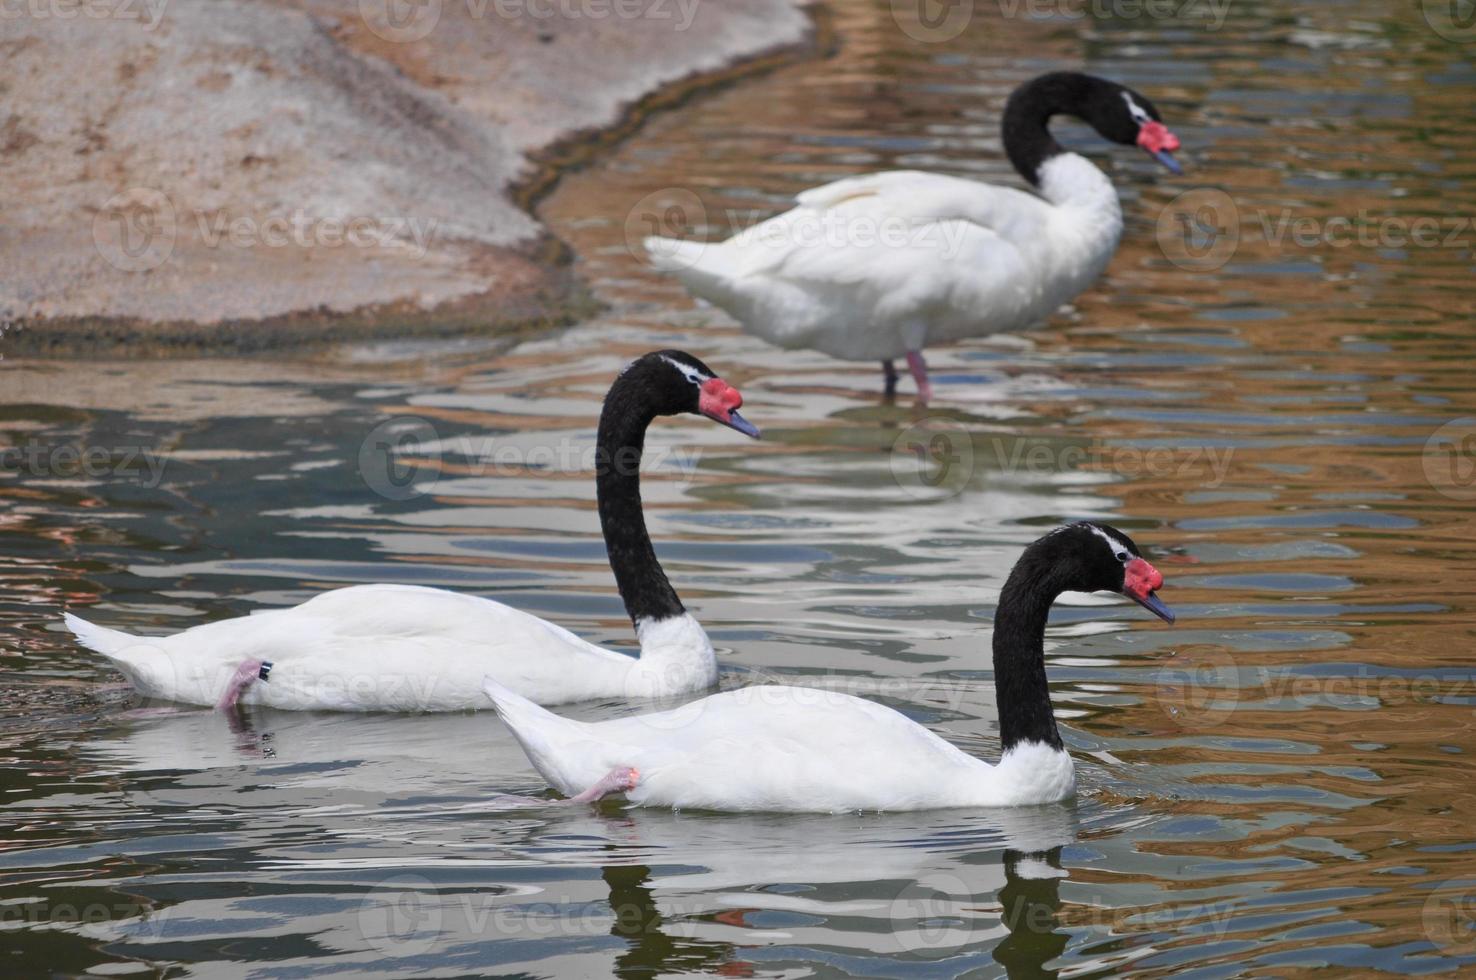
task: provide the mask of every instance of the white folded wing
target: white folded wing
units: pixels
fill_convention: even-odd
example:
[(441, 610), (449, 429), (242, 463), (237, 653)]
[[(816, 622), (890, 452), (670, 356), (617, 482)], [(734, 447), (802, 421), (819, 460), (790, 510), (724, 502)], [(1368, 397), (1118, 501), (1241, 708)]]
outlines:
[(786, 686), (752, 686), (712, 695), (672, 710), (594, 723), (579, 722), (551, 713), (489, 680), (486, 691), (540, 774), (563, 793), (574, 796), (612, 769), (628, 765), (638, 770), (638, 785), (625, 795), (633, 802), (646, 805), (725, 810), (836, 812), (856, 810), (910, 810), (960, 806), (1002, 806), (1053, 802), (1071, 795), (1075, 785), (1069, 755), (1043, 746), (1027, 745), (1010, 752), (1000, 766), (991, 766), (968, 755), (889, 707), (838, 692)]
[(658, 267), (673, 272), (694, 293), (731, 312), (750, 331), (780, 346), (813, 348), (847, 359), (894, 358), (940, 340), (1027, 327), (1040, 316), (1055, 262), (1051, 252), (1058, 217), (1049, 203), (1019, 190), (918, 171), (896, 171), (843, 179), (799, 194), (796, 207), (717, 244), (647, 239), (647, 247)]
[(145, 696), (206, 705), (215, 704), (232, 672), (243, 660), (258, 659), (273, 663), (268, 681), (248, 687), (241, 701), (293, 709), (439, 711), (488, 707), (481, 680), (490, 673), (529, 698), (547, 703), (561, 703), (621, 692), (637, 660), (588, 643), (567, 630), (496, 601), (431, 588), (376, 583), (326, 592), (298, 606), (207, 624), (165, 637), (132, 636), (67, 616), (68, 625), (83, 644), (109, 657)]

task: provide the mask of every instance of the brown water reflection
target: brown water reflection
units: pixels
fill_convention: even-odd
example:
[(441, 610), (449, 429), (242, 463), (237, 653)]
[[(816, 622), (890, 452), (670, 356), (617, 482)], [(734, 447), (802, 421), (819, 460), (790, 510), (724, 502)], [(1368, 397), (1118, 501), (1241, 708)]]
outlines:
[[(1217, 30), (1184, 5), (1178, 18), (1003, 16), (1004, 5), (976, 4), (968, 31), (934, 44), (899, 31), (888, 3), (834, 4), (836, 51), (662, 114), (601, 164), (566, 179), (542, 208), (610, 309), (594, 322), (513, 349), (380, 347), (313, 361), (7, 365), (4, 433), (9, 442), (146, 448), (168, 462), (161, 479), (31, 472), (0, 484), (5, 666), (3, 899), (12, 900), (15, 946), (33, 962), (141, 961), (277, 974), (358, 970), (647, 976), (684, 970), (746, 975), (930, 976), (1115, 972), (1283, 975), (1318, 966), (1425, 973), (1476, 961), (1472, 922), (1473, 550), (1472, 240), (1471, 51), (1428, 30), (1416, 4), (1231, 3)], [(676, 584), (720, 644), (730, 685), (756, 675), (864, 688), (985, 755), (995, 750), (985, 630), (1002, 576), (1020, 545), (1062, 517), (1110, 516), (1156, 552), (1181, 620), (1167, 630), (1124, 606), (1082, 600), (1058, 608), (1050, 642), (1052, 692), (1081, 772), (1083, 799), (1059, 812), (816, 819), (486, 809), (489, 794), (535, 792), (540, 785), (491, 719), (257, 717), (235, 734), (207, 714), (136, 715), (108, 673), (50, 629), (60, 606), (93, 606), (103, 622), (160, 629), (295, 600), (323, 587), (388, 577), (502, 596), (603, 642), (630, 642), (598, 542), (589, 477), (578, 465), (604, 385), (622, 359), (665, 344), (691, 348), (741, 387), (766, 441), (749, 447), (700, 422), (672, 422), (651, 437), (665, 455), (644, 496)], [(874, 367), (767, 348), (648, 272), (626, 243), (654, 217), (715, 238), (780, 209), (796, 190), (851, 172), (909, 166), (1012, 182), (995, 134), (1002, 99), (1019, 80), (1059, 65), (1081, 65), (1149, 92), (1184, 139), (1189, 175), (1176, 181), (1068, 126), (1065, 135), (1115, 174), (1129, 230), (1105, 280), (1024, 343), (977, 343), (935, 352), (938, 401), (927, 413), (880, 401)], [(375, 424), (407, 415), (429, 422), (442, 440), (413, 465), (410, 496), (388, 495), (362, 445)], [(47, 932), (64, 896), (136, 910)], [(956, 468), (941, 474), (894, 445), (937, 436)], [(1433, 219), (1441, 242), (1414, 239)]]

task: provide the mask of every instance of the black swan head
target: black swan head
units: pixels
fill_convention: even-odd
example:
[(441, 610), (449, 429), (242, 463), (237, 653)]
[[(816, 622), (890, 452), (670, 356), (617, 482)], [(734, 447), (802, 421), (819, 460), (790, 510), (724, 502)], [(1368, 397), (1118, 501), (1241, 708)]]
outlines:
[(1038, 184), (1041, 165), (1064, 151), (1049, 134), (1046, 124), (1054, 114), (1069, 114), (1088, 122), (1103, 138), (1119, 144), (1138, 146), (1176, 175), (1183, 172), (1172, 153), (1180, 147), (1180, 139), (1167, 129), (1156, 106), (1139, 92), (1116, 82), (1077, 72), (1057, 72), (1040, 76), (1014, 90), (1007, 103), (1002, 123), (1003, 143), (1013, 164), (1026, 179)]
[(1163, 583), (1163, 576), (1143, 557), (1130, 537), (1108, 524), (1079, 522), (1056, 529), (1028, 546), (1013, 568), (1003, 588), (996, 613), (993, 640), (993, 660), (1002, 744), (1006, 752), (1023, 743), (1039, 743), (1061, 751), (1062, 743), (1050, 703), (1044, 657), (1044, 638), (1050, 607), (1063, 591), (1111, 591), (1127, 596), (1167, 622), (1174, 623), (1174, 614), (1157, 598), (1156, 591)]
[(1127, 596), (1167, 622), (1174, 622), (1174, 615), (1155, 593), (1163, 584), (1162, 574), (1143, 558), (1134, 542), (1127, 534), (1109, 525), (1091, 522), (1080, 522), (1064, 526), (1038, 540), (1025, 551), (1020, 560), (1028, 576), (1049, 584), (1054, 591), (1111, 591)]
[(653, 417), (659, 415), (700, 414), (753, 438), (761, 438), (760, 430), (741, 416), (738, 411), (743, 402), (742, 395), (694, 355), (678, 350), (664, 350), (648, 353), (630, 363), (622, 372), (612, 396), (617, 390), (633, 392), (638, 397), (643, 411)]

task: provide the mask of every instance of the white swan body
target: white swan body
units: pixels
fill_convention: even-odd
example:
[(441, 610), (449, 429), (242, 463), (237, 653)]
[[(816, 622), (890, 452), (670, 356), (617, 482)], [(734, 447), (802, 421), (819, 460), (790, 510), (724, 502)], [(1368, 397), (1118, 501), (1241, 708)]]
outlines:
[(597, 698), (653, 698), (695, 692), (714, 686), (718, 675), (714, 650), (704, 630), (681, 604), (659, 564), (646, 529), (639, 490), (640, 457), (645, 431), (654, 417), (691, 411), (756, 438), (760, 432), (738, 414), (742, 396), (692, 355), (670, 350), (650, 353), (629, 364), (609, 389), (599, 423), (596, 484), (601, 526), (616, 583), (641, 645), (639, 659), (605, 650), (535, 616), (491, 600), (431, 588), (390, 584), (354, 586), (324, 593), (297, 606), (203, 625), (166, 637), (139, 637), (103, 628), (69, 614), (64, 621), (83, 645), (108, 657), (144, 696), (229, 709), (240, 703), (301, 710), (390, 711), (451, 711), (489, 707), (481, 682), (488, 673), (535, 702), (555, 704)]
[(811, 348), (844, 360), (881, 360), (887, 395), (895, 394), (898, 375), (893, 361), (904, 355), (923, 404), (932, 390), (922, 349), (932, 344), (1029, 328), (1085, 289), (1102, 273), (1117, 247), (1123, 224), (1119, 199), (1107, 176), (1088, 160), (1059, 146), (1047, 126), (1059, 112), (1079, 116), (1111, 142), (1137, 145), (1173, 172), (1182, 172), (1172, 154), (1180, 145), (1149, 100), (1120, 84), (1071, 71), (1045, 74), (1017, 88), (1007, 101), (1001, 122), (1002, 143), (1013, 167), (1040, 195), (960, 178), (915, 171), (884, 172), (844, 179), (799, 194), (794, 208), (717, 244), (652, 237), (644, 243), (654, 265), (680, 279), (691, 293), (728, 311), (749, 332), (784, 348)]
[(789, 686), (752, 686), (709, 696), (671, 710), (593, 723), (564, 718), (536, 705), (489, 677), (486, 692), (539, 774), (574, 801), (583, 802), (620, 792), (636, 804), (727, 810), (834, 812), (1035, 805), (1060, 801), (1075, 793), (1074, 770), (1054, 719), (1045, 670), (1044, 637), (1050, 606), (1063, 591), (1115, 590), (1172, 623), (1174, 614), (1155, 597), (1163, 579), (1125, 534), (1107, 525), (1082, 522), (1049, 533), (1026, 548), (1001, 590), (992, 642), (1002, 755), (996, 766), (974, 758), (889, 707), (841, 693)]
[(295, 710), (455, 711), (490, 707), (481, 683), (489, 672), (534, 701), (553, 704), (603, 697), (658, 697), (703, 690), (717, 682), (716, 654), (701, 626), (689, 615), (639, 625), (642, 651), (639, 659), (593, 645), (559, 626), (493, 600), (417, 586), (377, 584), (343, 588), (318, 595), (299, 606), (206, 624), (165, 637), (140, 637), (98, 627), (69, 614), (65, 621), (83, 644), (109, 658), (145, 697), (214, 706), (239, 663), (253, 659), (271, 662), (269, 682), (249, 685), (239, 702)]
[(692, 293), (726, 310), (751, 333), (784, 348), (811, 348), (845, 360), (890, 360), (934, 344), (993, 333), (1023, 330), (1045, 318), (1096, 280), (1114, 253), (1123, 227), (1117, 193), (1102, 170), (1075, 153), (1063, 153), (1045, 162), (1039, 171), (1041, 195), (954, 177), (915, 171), (886, 172), (844, 179), (801, 193), (796, 207), (717, 244), (649, 237), (645, 245), (657, 268), (673, 273)]
[(672, 710), (593, 723), (575, 721), (549, 712), (489, 680), (487, 692), (540, 775), (566, 795), (576, 795), (615, 767), (636, 768), (638, 783), (624, 794), (635, 804), (682, 808), (794, 812), (897, 811), (972, 806), (1019, 806), (1055, 802), (1072, 796), (1075, 786), (1072, 761), (1066, 752), (1040, 743), (1017, 744), (994, 766), (974, 758), (889, 707), (849, 695), (801, 687), (753, 686), (715, 694)]

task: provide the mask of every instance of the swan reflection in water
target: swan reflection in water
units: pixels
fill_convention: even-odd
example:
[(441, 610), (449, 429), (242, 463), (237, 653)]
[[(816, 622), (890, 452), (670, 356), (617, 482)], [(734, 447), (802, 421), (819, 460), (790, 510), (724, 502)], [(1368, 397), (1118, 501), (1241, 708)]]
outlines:
[[(845, 815), (732, 814), (628, 808), (614, 799), (597, 806), (557, 806), (493, 715), (318, 715), (258, 709), (243, 713), (233, 732), (210, 710), (127, 711), (76, 748), (82, 763), (116, 775), (131, 816), (124, 834), (146, 836), (192, 826), (186, 849), (210, 841), (237, 854), (207, 894), (142, 879), (136, 887), (166, 912), (151, 930), (120, 936), (134, 955), (151, 959), (149, 945), (204, 933), (226, 960), (240, 956), (240, 940), (263, 929), (280, 937), (284, 930), (348, 966), (410, 971), (447, 958), (461, 969), (646, 977), (667, 973), (766, 974), (821, 957), (856, 975), (1041, 975), (1069, 941), (1058, 925), (1061, 848), (1076, 839), (1076, 805)], [(293, 905), (273, 921), (273, 894)], [(393, 925), (410, 894), (414, 914)], [(551, 965), (548, 943), (561, 940)]]
[[(903, 956), (953, 961), (945, 975), (985, 976), (994, 971), (1011, 977), (1055, 977), (1056, 971), (1046, 966), (1064, 951), (1070, 936), (1059, 930), (1059, 881), (1068, 875), (1060, 866), (1061, 846), (1044, 851), (1023, 851), (1005, 847), (999, 859), (1005, 882), (995, 896), (926, 888), (916, 882), (903, 890), (917, 890), (918, 898), (900, 900), (929, 916), (929, 920), (903, 932), (905, 950), (868, 960), (863, 976), (904, 975)], [(754, 938), (722, 940), (697, 938), (691, 920), (673, 922), (662, 910), (669, 903), (660, 897), (649, 865), (611, 865), (602, 871), (614, 920), (609, 933), (626, 941), (629, 946), (616, 956), (611, 971), (620, 978), (642, 978), (671, 973), (710, 974), (738, 977), (755, 976), (761, 964), (771, 968), (789, 959), (786, 949), (797, 945), (776, 935), (784, 930), (762, 929), (764, 908), (755, 905), (729, 908), (700, 917), (704, 925), (765, 933)], [(984, 964), (985, 953), (998, 967), (992, 971)]]

